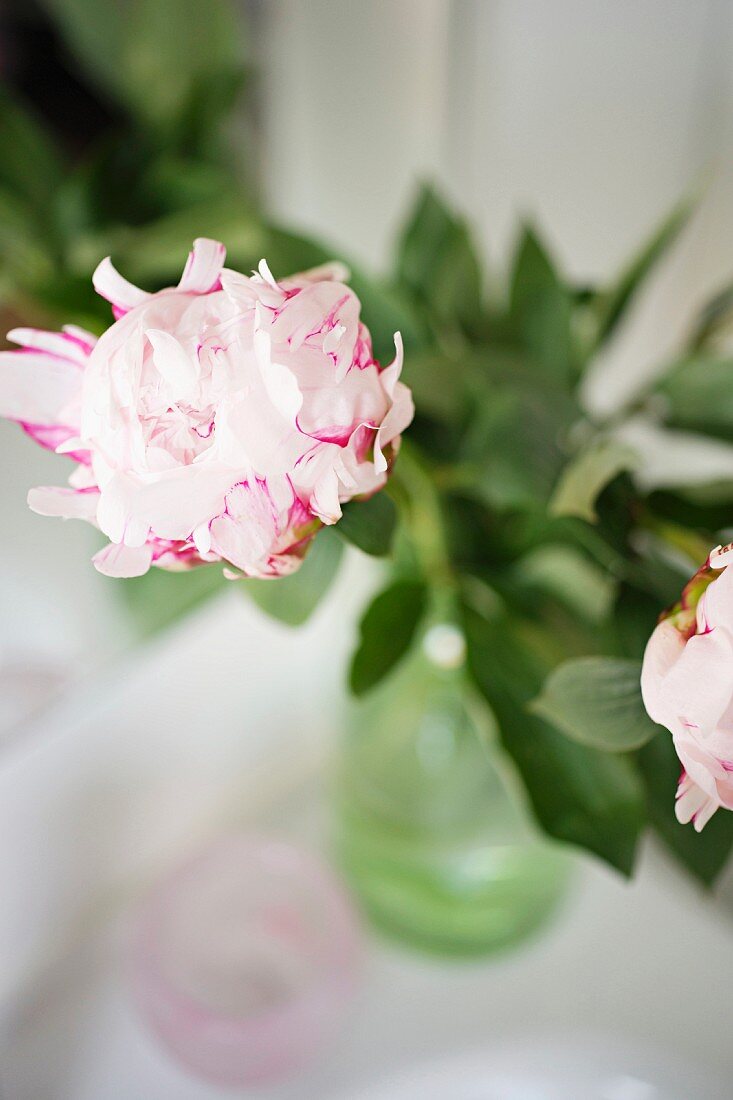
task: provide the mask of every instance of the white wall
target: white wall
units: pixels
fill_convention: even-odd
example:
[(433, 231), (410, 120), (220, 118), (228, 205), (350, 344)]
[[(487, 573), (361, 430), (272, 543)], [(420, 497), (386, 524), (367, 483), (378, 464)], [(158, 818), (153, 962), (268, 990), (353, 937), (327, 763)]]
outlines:
[[(700, 302), (733, 273), (733, 6), (724, 0), (417, 0), (279, 1), (266, 6), (263, 81), (264, 179), (270, 207), (283, 221), (304, 225), (378, 268), (386, 263), (392, 238), (420, 177), (436, 178), (472, 220), (493, 268), (505, 265), (520, 218), (535, 219), (567, 270), (578, 279), (610, 278), (683, 195), (700, 192), (699, 210), (691, 226), (615, 346), (588, 381), (588, 401), (596, 408), (610, 408), (673, 351)], [(698, 463), (684, 462), (688, 471), (733, 477), (733, 452), (715, 447), (700, 451)]]
[[(504, 254), (519, 215), (532, 213), (548, 231), (574, 275), (596, 277), (610, 272), (671, 204), (708, 171), (721, 172), (732, 120), (731, 81), (733, 10), (726, 0), (446, 0), (308, 0), (278, 0), (265, 6), (263, 90), (266, 189), (272, 208), (279, 216), (327, 234), (376, 263), (383, 261), (389, 234), (417, 176), (437, 176), (475, 220), (487, 249)], [(725, 213), (731, 229), (733, 190), (729, 186)]]

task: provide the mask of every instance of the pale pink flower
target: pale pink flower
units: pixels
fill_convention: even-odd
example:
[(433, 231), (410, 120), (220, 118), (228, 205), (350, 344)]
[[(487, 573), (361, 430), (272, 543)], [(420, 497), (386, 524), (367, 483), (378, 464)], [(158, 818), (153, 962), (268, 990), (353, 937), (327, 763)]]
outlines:
[(373, 359), (369, 332), (360, 321), (360, 301), (344, 281), (348, 273), (336, 264), (276, 282), (264, 261), (250, 278), (224, 268), (225, 248), (216, 241), (196, 240), (178, 287), (150, 294), (131, 285), (104, 259), (94, 274), (95, 289), (111, 302), (116, 321), (99, 339), (71, 326), (56, 334), (20, 328), (8, 335), (23, 350), (0, 353), (0, 415), (16, 420), (43, 446), (71, 456), (77, 463), (68, 486), (32, 489), (28, 504), (40, 514), (84, 519), (98, 526), (111, 542), (93, 558), (98, 570), (112, 576), (140, 576), (153, 564), (173, 570), (220, 560), (243, 575), (269, 577), (294, 571), (320, 525), (337, 523), (344, 501), (374, 493), (385, 485), (391, 461), (414, 412), (410, 391), (400, 381), (402, 342), (395, 334), (396, 356), (384, 370)]
[(670, 731), (683, 769), (677, 792), (676, 813), (681, 823), (692, 821), (698, 833), (719, 808), (733, 809), (733, 548), (713, 551), (708, 561), (685, 588), (681, 601), (655, 629), (646, 647), (641, 682), (643, 699), (650, 717)]

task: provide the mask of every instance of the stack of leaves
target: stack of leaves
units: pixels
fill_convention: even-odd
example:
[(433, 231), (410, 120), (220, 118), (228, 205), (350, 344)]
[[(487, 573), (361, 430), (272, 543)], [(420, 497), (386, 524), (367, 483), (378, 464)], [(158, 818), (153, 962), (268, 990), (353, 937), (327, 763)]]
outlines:
[[(644, 648), (662, 607), (674, 603), (683, 584), (717, 542), (726, 541), (733, 511), (733, 484), (648, 492), (633, 479), (640, 458), (615, 436), (624, 411), (607, 423), (595, 422), (581, 403), (580, 389), (589, 365), (619, 330), (645, 281), (681, 231), (687, 211), (677, 209), (612, 286), (575, 288), (563, 278), (535, 230), (525, 226), (520, 235), (504, 295), (488, 301), (482, 285), (481, 263), (466, 226), (431, 189), (425, 188), (402, 236), (390, 286), (407, 319), (406, 379), (413, 388), (417, 411), (387, 495), (348, 505), (345, 522), (316, 543), (311, 560), (288, 584), (312, 595), (297, 606), (313, 603), (323, 576), (333, 577), (332, 556), (338, 535), (371, 554), (393, 549), (389, 581), (365, 611), (350, 672), (351, 691), (360, 696), (389, 673), (437, 616), (460, 622), (466, 635), (471, 678), (496, 721), (504, 748), (516, 765), (537, 820), (550, 836), (582, 846), (629, 875), (643, 833), (650, 827), (693, 874), (709, 884), (723, 867), (733, 843), (733, 817), (720, 814), (700, 836), (676, 824), (673, 807), (679, 767), (670, 736), (646, 717), (638, 682)], [(732, 440), (733, 361), (708, 350), (726, 321), (731, 295), (723, 295), (703, 311), (684, 355), (633, 401), (633, 415), (645, 410), (669, 427)]]

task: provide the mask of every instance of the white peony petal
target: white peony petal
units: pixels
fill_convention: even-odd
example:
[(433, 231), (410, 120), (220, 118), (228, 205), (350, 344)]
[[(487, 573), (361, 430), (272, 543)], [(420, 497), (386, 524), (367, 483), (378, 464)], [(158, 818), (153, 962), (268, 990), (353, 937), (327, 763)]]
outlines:
[(111, 543), (93, 556), (92, 561), (96, 569), (104, 575), (116, 578), (129, 578), (143, 575), (148, 572), (152, 562), (152, 548), (147, 545), (133, 548), (120, 544)]
[(79, 464), (74, 470), (68, 478), (68, 482), (71, 487), (78, 490), (83, 489), (96, 488), (97, 484), (94, 472), (89, 465)]
[(341, 517), (342, 511), (339, 499), (339, 482), (335, 468), (331, 467), (319, 478), (314, 488), (310, 503), (311, 510), (324, 524), (331, 525), (337, 522)]
[(323, 339), (323, 351), (327, 354), (332, 354), (337, 350), (342, 338), (346, 332), (346, 326), (339, 324), (329, 331)]
[(62, 331), (79, 344), (79, 345), (90, 354), (97, 342), (97, 337), (88, 331), (76, 325), (69, 324), (62, 326)]
[(665, 725), (669, 716), (669, 712), (663, 687), (665, 678), (684, 651), (685, 639), (670, 620), (663, 620), (654, 630), (646, 646), (643, 660), (641, 678), (641, 689), (644, 705), (652, 720)]
[(72, 436), (60, 443), (55, 449), (55, 453), (60, 454), (72, 454), (85, 449), (86, 445), (83, 439), (78, 436)]
[(203, 556), (209, 554), (211, 550), (211, 537), (210, 522), (201, 523), (194, 529), (192, 537), (195, 546), (198, 552)]
[(398, 332), (394, 334), (395, 348), (395, 357), (391, 364), (382, 370), (380, 374), (380, 381), (389, 398), (394, 398), (396, 384), (401, 374), (403, 365), (404, 353), (403, 344), (401, 334)]
[(677, 659), (663, 678), (661, 688), (667, 718), (660, 720), (670, 729), (670, 720), (677, 719), (705, 732), (714, 730), (733, 700), (733, 644), (726, 630), (717, 627), (704, 634), (698, 634), (689, 639)]
[(699, 833), (720, 807), (718, 802), (698, 786), (688, 775), (684, 775), (677, 789), (675, 805), (675, 813), (678, 821), (682, 824), (693, 823), (695, 831)]
[(226, 496), (226, 511), (213, 519), (210, 526), (212, 547), (219, 556), (248, 575), (259, 576), (269, 572), (269, 561), (277, 546), (281, 534), (287, 530), (289, 507), (293, 500), (292, 488), (288, 487), (287, 507), (279, 508), (267, 486), (257, 481), (252, 484), (242, 483), (235, 485)]
[(276, 308), (282, 305), (285, 298), (284, 294), (280, 287), (266, 282), (257, 274), (249, 277), (225, 268), (221, 274), (222, 288), (229, 299), (241, 309), (246, 310), (252, 309), (259, 301), (271, 308)]
[(260, 279), (269, 285), (272, 289), (276, 290), (280, 289), (265, 259), (263, 257), (258, 266), (258, 274)]
[(120, 311), (126, 312), (142, 304), (151, 298), (150, 294), (135, 286), (121, 276), (112, 265), (111, 258), (107, 257), (100, 262), (92, 276), (93, 285), (97, 293), (108, 301)]
[[(254, 334), (254, 348), (258, 366), (268, 396), (277, 410), (288, 420), (294, 424), (303, 403), (303, 396), (300, 390), (296, 376), (288, 367), (272, 359), (271, 339), (269, 333), (260, 327), (256, 327)], [(256, 316), (259, 311), (259, 305), (256, 310)], [(258, 318), (254, 323), (258, 326)]]
[(83, 367), (87, 363), (89, 352), (81, 343), (70, 334), (65, 332), (48, 332), (43, 330), (28, 328), (16, 328), (7, 333), (7, 339), (22, 346), (36, 351), (43, 352), (71, 361)]
[[(82, 373), (74, 362), (39, 351), (0, 351), (0, 416), (32, 424), (51, 425), (63, 423), (59, 418), (68, 406), (79, 399), (82, 385)], [(65, 426), (75, 427), (73, 423)]]
[(60, 487), (50, 486), (34, 488), (29, 491), (27, 498), (28, 506), (36, 513), (43, 516), (85, 520), (89, 522), (95, 522), (100, 495), (97, 491), (80, 491)]
[(384, 473), (387, 469), (387, 464), (382, 448), (392, 442), (409, 426), (414, 416), (415, 409), (411, 392), (408, 387), (398, 382), (395, 387), (393, 404), (381, 424), (377, 432), (374, 448), (374, 468), (377, 473)]
[(178, 289), (185, 292), (203, 294), (211, 292), (218, 283), (226, 257), (226, 249), (222, 243), (208, 238), (197, 238), (194, 242), (183, 273), (178, 285)]
[(155, 366), (171, 391), (171, 396), (175, 399), (188, 395), (198, 383), (198, 367), (192, 356), (188, 355), (177, 339), (169, 333), (162, 330), (150, 328), (144, 332), (152, 347)]
[(290, 283), (332, 281), (342, 283), (347, 283), (352, 275), (347, 265), (339, 261), (330, 261), (297, 274), (286, 282)]

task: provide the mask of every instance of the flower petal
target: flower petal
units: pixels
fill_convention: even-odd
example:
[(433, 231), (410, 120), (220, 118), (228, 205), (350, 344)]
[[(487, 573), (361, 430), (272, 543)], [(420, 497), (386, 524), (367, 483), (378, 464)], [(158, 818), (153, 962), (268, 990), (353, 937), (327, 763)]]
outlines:
[(190, 293), (205, 294), (217, 288), (219, 284), (221, 272), (226, 258), (226, 249), (221, 242), (207, 238), (197, 238), (194, 242), (178, 286), (178, 290)]
[(111, 543), (93, 556), (92, 561), (96, 569), (104, 575), (117, 578), (127, 578), (141, 576), (148, 572), (152, 561), (152, 550), (150, 546), (131, 547), (120, 544)]
[(151, 328), (144, 331), (153, 349), (153, 359), (156, 367), (170, 391), (170, 396), (176, 400), (188, 395), (196, 386), (198, 379), (197, 365), (192, 357), (188, 355), (177, 339), (171, 334), (163, 330)]
[(68, 519), (79, 519), (95, 523), (100, 494), (96, 491), (79, 491), (75, 489), (52, 486), (34, 488), (29, 491), (27, 501), (30, 509), (40, 515)]
[(30, 328), (15, 328), (7, 333), (7, 339), (29, 349), (65, 359), (84, 367), (88, 359), (89, 351), (72, 335), (66, 332), (51, 332), (43, 330)]
[(97, 293), (108, 301), (122, 314), (142, 304), (150, 298), (150, 294), (135, 286), (121, 276), (113, 266), (109, 256), (100, 262), (92, 276), (93, 285)]
[(259, 326), (259, 305), (256, 312), (254, 339), (254, 350), (258, 366), (267, 394), (275, 408), (289, 421), (294, 424), (303, 403), (303, 397), (295, 374), (286, 366), (273, 360), (271, 340), (268, 332)]
[(79, 399), (82, 385), (82, 374), (75, 363), (41, 351), (0, 351), (0, 416), (34, 425), (56, 425), (62, 423), (69, 427), (75, 426), (59, 420), (67, 406)]

